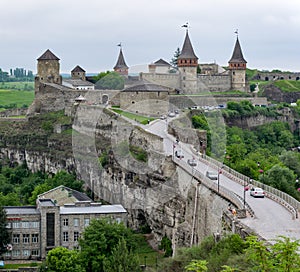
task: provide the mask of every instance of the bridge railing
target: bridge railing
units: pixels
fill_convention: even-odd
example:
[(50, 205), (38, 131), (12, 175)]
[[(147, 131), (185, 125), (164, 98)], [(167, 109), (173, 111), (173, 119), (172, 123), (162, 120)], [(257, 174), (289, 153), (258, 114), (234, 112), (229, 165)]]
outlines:
[(266, 192), (266, 196), (272, 199), (277, 202), (283, 206), (291, 212), (294, 218), (298, 218), (298, 213), (300, 209), (300, 202), (291, 196), (275, 188), (262, 183), (258, 181), (252, 179), (238, 172), (219, 161), (212, 158), (206, 155), (204, 156), (198, 153), (191, 147), (193, 153), (203, 162), (207, 164), (211, 167), (217, 169), (222, 169), (222, 174), (244, 186), (251, 184), (255, 187), (260, 187)]
[[(173, 161), (187, 172), (194, 178), (200, 182), (209, 189), (215, 192), (232, 203), (239, 209), (244, 209), (246, 208), (243, 201), (236, 194), (217, 183), (217, 182), (210, 179), (193, 167), (189, 165), (184, 161), (180, 159), (175, 156), (173, 156)], [(247, 209), (252, 217), (254, 214), (252, 210), (251, 209)]]

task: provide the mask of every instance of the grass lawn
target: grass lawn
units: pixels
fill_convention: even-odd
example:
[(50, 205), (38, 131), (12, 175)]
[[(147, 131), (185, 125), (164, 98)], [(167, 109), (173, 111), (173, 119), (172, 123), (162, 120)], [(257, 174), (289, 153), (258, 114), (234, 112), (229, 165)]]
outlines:
[(284, 80), (278, 80), (274, 82), (274, 85), (281, 89), (282, 91), (287, 92), (299, 92), (300, 90), (300, 81)]
[(163, 254), (160, 253), (152, 249), (146, 240), (146, 236), (138, 234), (136, 237), (136, 238), (138, 241), (138, 255), (140, 263), (140, 265), (144, 265), (146, 262), (147, 267), (149, 267), (156, 268), (156, 264), (163, 258)]
[(147, 117), (135, 114), (118, 109), (114, 108), (112, 108), (113, 111), (117, 113), (122, 115), (123, 116), (136, 121), (142, 124), (147, 124), (149, 119), (151, 121), (152, 121), (156, 119), (156, 118)]
[[(31, 104), (34, 99), (34, 91), (23, 91), (13, 90), (1, 89), (1, 83), (0, 85), (0, 109), (3, 108), (1, 109), (6, 108), (2, 106), (7, 106), (11, 105), (16, 104), (17, 108), (21, 108), (21, 107), (26, 105), (27, 107)], [(17, 82), (15, 83), (19, 83), (21, 82)]]

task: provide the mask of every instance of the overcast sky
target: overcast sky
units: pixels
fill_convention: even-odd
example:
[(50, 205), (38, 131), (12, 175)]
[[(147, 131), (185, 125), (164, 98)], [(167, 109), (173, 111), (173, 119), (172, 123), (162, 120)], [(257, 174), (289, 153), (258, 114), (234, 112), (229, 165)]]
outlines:
[(47, 48), (60, 58), (61, 72), (70, 72), (77, 64), (88, 72), (98, 72), (112, 69), (116, 63), (119, 50), (118, 44), (122, 42), (123, 51), (127, 65), (131, 67), (142, 64), (148, 64), (162, 58), (166, 61), (170, 61), (177, 47), (182, 47), (186, 30), (180, 27), (188, 21), (190, 26), (189, 33), (195, 51), (200, 63), (216, 62), (223, 66), (227, 65), (232, 53), (236, 38), (234, 31), (238, 29), (240, 42), (244, 56), (248, 63), (248, 67), (268, 70), (277, 69), (295, 71), (300, 71), (300, 0), (294, 0), (281, 1), (275, 0), (114, 0), (1, 0), (0, 33), (0, 67), (7, 72), (9, 68), (22, 67), (36, 71), (36, 60)]

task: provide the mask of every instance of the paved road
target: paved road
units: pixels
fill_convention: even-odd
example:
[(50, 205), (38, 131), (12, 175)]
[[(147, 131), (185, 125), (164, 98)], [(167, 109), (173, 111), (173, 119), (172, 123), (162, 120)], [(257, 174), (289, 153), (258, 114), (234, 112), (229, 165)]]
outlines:
[[(255, 198), (250, 196), (249, 192), (246, 192), (245, 197), (246, 201), (255, 214), (255, 218), (248, 217), (244, 219), (241, 219), (241, 222), (253, 229), (260, 235), (269, 241), (276, 239), (280, 234), (291, 238), (300, 239), (300, 219), (293, 219), (291, 213), (285, 208), (274, 201), (266, 197), (264, 198)], [(167, 135), (167, 125), (168, 119), (164, 120), (157, 120), (144, 127), (145, 129), (152, 133), (163, 137), (164, 141), (164, 147), (166, 155), (173, 155), (176, 150), (181, 149), (184, 153), (184, 157), (183, 159), (185, 162), (193, 157), (197, 159), (192, 153), (189, 145), (182, 143), (176, 144), (175, 138), (171, 135)], [(243, 198), (244, 196), (244, 187), (238, 183), (229, 179), (220, 173), (219, 180), (219, 184), (230, 190)], [(205, 174), (207, 170), (216, 171), (210, 166), (198, 160), (196, 169), (203, 174)]]

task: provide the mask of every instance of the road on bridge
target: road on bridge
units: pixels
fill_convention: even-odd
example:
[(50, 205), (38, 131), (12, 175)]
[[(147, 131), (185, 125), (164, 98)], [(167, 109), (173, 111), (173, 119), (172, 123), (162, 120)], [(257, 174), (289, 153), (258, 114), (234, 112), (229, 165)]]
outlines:
[[(295, 239), (300, 239), (300, 219), (293, 219), (292, 215), (286, 208), (274, 201), (266, 197), (264, 198), (255, 198), (250, 195), (248, 190), (245, 194), (245, 201), (251, 208), (255, 214), (253, 218), (249, 216), (244, 219), (238, 219), (244, 224), (254, 230), (258, 234), (270, 242), (275, 239), (280, 235), (281, 235)], [(168, 118), (164, 120), (157, 120), (144, 127), (147, 131), (160, 136), (164, 139), (164, 148), (166, 155), (174, 156), (176, 150), (181, 149), (184, 154), (183, 162), (184, 160), (187, 164), (187, 160), (193, 158), (197, 159), (197, 163), (196, 170), (205, 175), (206, 171), (212, 171), (216, 172), (216, 166), (206, 164), (200, 160), (193, 153), (190, 145), (183, 143), (176, 144), (176, 139), (171, 135), (167, 133)], [(244, 198), (244, 186), (228, 178), (221, 173), (219, 176), (219, 184), (227, 189)]]

